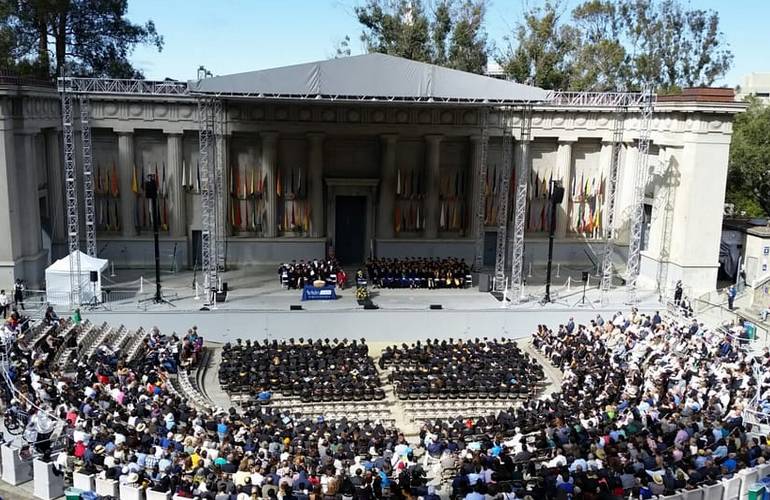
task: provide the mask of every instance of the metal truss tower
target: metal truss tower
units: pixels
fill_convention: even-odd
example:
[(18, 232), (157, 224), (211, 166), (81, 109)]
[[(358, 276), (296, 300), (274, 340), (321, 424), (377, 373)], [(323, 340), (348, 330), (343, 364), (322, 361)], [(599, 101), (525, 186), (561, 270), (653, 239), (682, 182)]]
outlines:
[(613, 124), (611, 161), (609, 170), (607, 190), (607, 199), (605, 207), (606, 217), (604, 228), (604, 246), (600, 289), (602, 293), (601, 298), (602, 303), (606, 303), (611, 289), (613, 271), (612, 258), (614, 242), (614, 225), (619, 165), (622, 148), (623, 134), (626, 108), (621, 106), (616, 109)]
[(84, 194), (84, 207), (87, 255), (93, 257), (97, 257), (96, 228), (96, 220), (94, 194), (94, 185), (92, 155), (92, 146), (90, 122), (90, 109), (88, 97), (80, 94), (79, 99), (81, 130), (82, 167)]
[(512, 114), (509, 108), (500, 110), (500, 123), (502, 131), (502, 175), (498, 189), (499, 195), (498, 199), (497, 232), (495, 265), (494, 286), (495, 291), (501, 292), (506, 288), (505, 279), (506, 247), (508, 243), (508, 234), (509, 214), (508, 207), (510, 195), (510, 186), (511, 176), (514, 168), (512, 158)]
[(532, 106), (528, 105), (522, 109), (520, 136), (520, 151), (518, 175), (516, 178), (517, 184), (515, 195), (515, 212), (513, 224), (513, 232), (511, 246), (511, 265), (512, 263), (510, 286), (512, 304), (517, 304), (521, 302), (523, 293), (523, 271), (525, 226), (527, 209), (527, 195), (530, 166), (530, 159), (529, 150), (531, 138)]
[(207, 300), (212, 305), (217, 304), (211, 290), (216, 290), (218, 281), (218, 267), (215, 240), (216, 242), (216, 190), (215, 167), (214, 100), (209, 98), (198, 98), (199, 145), (199, 157), (201, 208), (201, 223), (202, 227), (201, 236), (202, 269)]
[(655, 95), (652, 87), (648, 86), (642, 91), (643, 99), (640, 112), (638, 149), (634, 173), (633, 196), (630, 221), (630, 235), (627, 268), (628, 302), (633, 304), (637, 302), (636, 288), (640, 269), (642, 235), (644, 218), (644, 196), (649, 160), (649, 154), (651, 123), (655, 100)]
[(488, 126), (489, 108), (483, 108), (480, 119), (481, 127), (481, 139), (479, 165), (480, 165), (477, 182), (477, 194), (475, 212), (477, 223), (475, 250), (474, 269), (480, 271), (483, 265), (485, 224), (485, 181), (487, 174), (488, 142), (489, 136)]
[(78, 189), (77, 185), (73, 123), (72, 96), (65, 88), (61, 94), (62, 108), (64, 172), (68, 239), (70, 291), (69, 304), (71, 309), (79, 306), (81, 302), (81, 291), (80, 276), (81, 270), (79, 244)]

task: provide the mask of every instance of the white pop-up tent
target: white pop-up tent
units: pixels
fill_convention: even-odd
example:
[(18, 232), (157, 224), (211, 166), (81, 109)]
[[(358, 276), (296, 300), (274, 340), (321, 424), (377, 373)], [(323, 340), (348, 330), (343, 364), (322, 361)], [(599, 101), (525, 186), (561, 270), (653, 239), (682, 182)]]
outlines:
[[(52, 304), (63, 305), (68, 305), (71, 291), (70, 274), (70, 263), (73, 253), (56, 261), (45, 270), (47, 301)], [(97, 302), (101, 302), (101, 286), (102, 272), (108, 267), (108, 260), (95, 258), (78, 251), (80, 255), (80, 272), (79, 279), (81, 291), (81, 303), (92, 303), (95, 295)], [(97, 281), (92, 283), (89, 276), (92, 271), (97, 272)]]

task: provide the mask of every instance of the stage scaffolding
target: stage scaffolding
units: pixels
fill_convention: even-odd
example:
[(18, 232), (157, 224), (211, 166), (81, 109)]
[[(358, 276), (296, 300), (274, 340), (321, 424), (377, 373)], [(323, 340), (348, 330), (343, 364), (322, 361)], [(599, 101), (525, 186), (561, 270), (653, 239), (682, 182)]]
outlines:
[[(64, 132), (65, 180), (67, 188), (67, 208), (70, 251), (79, 247), (76, 176), (72, 123), (72, 95), (77, 95), (81, 104), (81, 126), (88, 141), (84, 146), (84, 187), (86, 191), (86, 225), (89, 253), (96, 248), (95, 239), (94, 214), (88, 212), (88, 206), (93, 212), (93, 178), (85, 173), (87, 168), (90, 172), (90, 139), (88, 95), (129, 96), (133, 95), (170, 98), (178, 97), (195, 98), (198, 104), (199, 148), (201, 173), (202, 247), (205, 288), (211, 292), (220, 290), (225, 261), (225, 224), (221, 207), (225, 186), (225, 133), (227, 125), (224, 103), (227, 99), (250, 100), (300, 100), (428, 105), (460, 105), (481, 108), (479, 124), (481, 131), (479, 186), (475, 208), (477, 220), (474, 266), (477, 270), (482, 268), (485, 227), (484, 183), (487, 172), (490, 113), (497, 113), (503, 140), (504, 165), (500, 205), (496, 208), (498, 212), (494, 283), (497, 290), (504, 282), (506, 241), (511, 250), (511, 277), (509, 285), (512, 302), (517, 303), (523, 299), (524, 238), (530, 161), (531, 119), (533, 108), (548, 109), (587, 108), (614, 112), (612, 162), (610, 167), (609, 222), (605, 234), (601, 289), (605, 292), (611, 287), (613, 230), (617, 175), (626, 110), (637, 109), (641, 112), (639, 149), (634, 176), (634, 193), (628, 263), (628, 282), (632, 285), (629, 300), (634, 301), (636, 280), (639, 270), (643, 215), (643, 192), (649, 145), (650, 125), (655, 96), (651, 89), (640, 92), (587, 92), (549, 91), (545, 99), (533, 101), (509, 99), (459, 99), (455, 98), (353, 95), (230, 93), (192, 91), (187, 82), (64, 77), (58, 80), (61, 95)], [(521, 111), (519, 159), (515, 167), (512, 161), (512, 117), (516, 111)], [(511, 174), (517, 170), (512, 231), (508, 231), (508, 195)], [(214, 294), (208, 293), (210, 303), (215, 306)]]

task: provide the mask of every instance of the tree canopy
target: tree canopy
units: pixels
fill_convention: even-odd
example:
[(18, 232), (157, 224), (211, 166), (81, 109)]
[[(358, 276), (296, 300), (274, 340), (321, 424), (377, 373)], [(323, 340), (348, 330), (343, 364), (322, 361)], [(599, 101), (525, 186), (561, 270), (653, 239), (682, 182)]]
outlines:
[(152, 44), (160, 51), (163, 46), (163, 37), (158, 34), (154, 24), (151, 20), (141, 24), (134, 24), (126, 18), (128, 0), (14, 0), (0, 3), (0, 66), (19, 73), (48, 78), (60, 74), (65, 67), (68, 74), (78, 76), (129, 78), (142, 77), (141, 73), (129, 62), (129, 56), (137, 44)]
[(529, 82), (546, 87), (580, 90), (600, 90), (637, 89), (648, 83), (663, 91), (675, 91), (684, 87), (711, 85), (729, 70), (733, 57), (720, 30), (718, 13), (711, 10), (687, 9), (677, 0), (586, 0), (569, 13), (559, 0), (547, 0), (542, 6), (529, 9), (507, 40), (507, 48), (499, 60), (507, 74), (519, 81)]
[(726, 201), (734, 204), (739, 213), (744, 212), (748, 216), (763, 216), (770, 215), (770, 106), (763, 105), (757, 99), (752, 99), (746, 112), (737, 115), (734, 122), (730, 153)]
[[(489, 47), (484, 22), (486, 10), (486, 0), (442, 0), (430, 5), (422, 0), (367, 0), (366, 3), (355, 8), (355, 14), (363, 29), (361, 39), (369, 52), (378, 52), (476, 73), (483, 73), (486, 68), (489, 51)], [(344, 51), (337, 50), (338, 55), (344, 55)]]

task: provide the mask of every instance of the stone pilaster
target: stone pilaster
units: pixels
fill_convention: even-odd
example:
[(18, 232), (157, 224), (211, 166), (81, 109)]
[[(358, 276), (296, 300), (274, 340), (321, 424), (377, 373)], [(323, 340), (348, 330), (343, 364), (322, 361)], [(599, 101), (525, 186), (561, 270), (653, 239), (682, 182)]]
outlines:
[(307, 171), (308, 193), (308, 201), (310, 204), (310, 216), (311, 220), (310, 229), (310, 236), (315, 238), (324, 236), (325, 232), (324, 227), (323, 179), (323, 149), (324, 133), (307, 133), (308, 147), (308, 167)]
[(54, 243), (61, 243), (66, 242), (67, 238), (66, 229), (66, 203), (64, 198), (63, 168), (61, 143), (58, 132), (54, 129), (46, 130), (46, 134), (47, 178), (48, 201), (52, 231), (52, 238)]
[[(118, 168), (120, 199), (120, 225), (123, 237), (133, 237), (137, 235), (137, 230), (135, 224), (135, 215), (136, 196), (132, 190), (132, 178), (134, 170), (135, 156), (133, 132), (118, 132)], [(137, 182), (143, 182), (143, 180), (137, 179)]]
[(426, 215), (425, 228), (425, 238), (436, 238), (438, 235), (438, 231), (440, 212), (439, 188), (440, 174), (440, 148), (442, 137), (441, 135), (429, 135), (425, 137), (427, 149), (426, 150), (426, 167), (427, 167), (425, 199), (425, 211)]
[(483, 185), (483, 180), (481, 179), (482, 157), (482, 149), (483, 147), (481, 135), (470, 136), (471, 147), (470, 186), (470, 192), (466, 194), (468, 201), (467, 209), (469, 220), (469, 226), (468, 236), (473, 239), (477, 238), (480, 231), (483, 231), (483, 220), (479, 220), (477, 210), (479, 199), (483, 194), (479, 191)]
[(396, 163), (397, 135), (393, 134), (386, 134), (381, 136), (381, 178), (379, 186), (379, 196), (377, 218), (377, 228), (376, 233), (379, 238), (394, 238), (394, 220), (396, 181)]
[(572, 157), (573, 141), (559, 141), (558, 145), (555, 174), (554, 178), (561, 181), (562, 186), (565, 190), (564, 198), (557, 208), (556, 217), (556, 227), (555, 236), (562, 239), (566, 236), (569, 220), (570, 185), (572, 177)]

